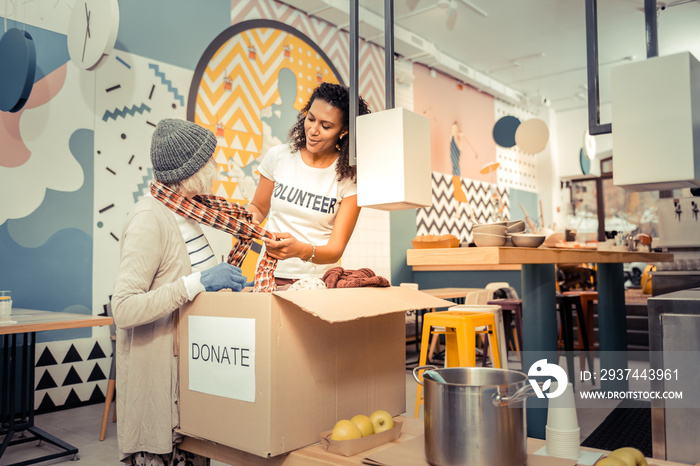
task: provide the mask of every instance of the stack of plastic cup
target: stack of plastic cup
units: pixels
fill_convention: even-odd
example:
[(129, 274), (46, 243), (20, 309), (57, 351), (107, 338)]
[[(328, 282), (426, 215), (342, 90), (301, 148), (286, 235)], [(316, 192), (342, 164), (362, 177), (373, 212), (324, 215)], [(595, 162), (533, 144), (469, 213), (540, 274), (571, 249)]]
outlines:
[(9, 291), (0, 291), (0, 323), (5, 323), (10, 321), (12, 307), (11, 292)]
[[(580, 429), (578, 424), (572, 384), (568, 383), (565, 391), (557, 397), (549, 398), (548, 415), (546, 429), (546, 441), (547, 455), (561, 458), (578, 459), (580, 455)], [(557, 389), (557, 383), (553, 382), (548, 393), (554, 393)]]

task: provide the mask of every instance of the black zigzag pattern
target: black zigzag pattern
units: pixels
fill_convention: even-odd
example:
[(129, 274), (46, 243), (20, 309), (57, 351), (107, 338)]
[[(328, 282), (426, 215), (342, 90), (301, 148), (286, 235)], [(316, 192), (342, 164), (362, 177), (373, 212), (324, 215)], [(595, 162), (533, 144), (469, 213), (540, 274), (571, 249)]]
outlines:
[(461, 178), (461, 187), (467, 198), (468, 202), (464, 203), (456, 200), (454, 196), (454, 188), (451, 174), (432, 172), (432, 207), (418, 209), (417, 218), (417, 235), (434, 234), (432, 235), (452, 234), (456, 236), (463, 242), (472, 242), (473, 218), (478, 224), (510, 219), (510, 205), (508, 189), (493, 184)]

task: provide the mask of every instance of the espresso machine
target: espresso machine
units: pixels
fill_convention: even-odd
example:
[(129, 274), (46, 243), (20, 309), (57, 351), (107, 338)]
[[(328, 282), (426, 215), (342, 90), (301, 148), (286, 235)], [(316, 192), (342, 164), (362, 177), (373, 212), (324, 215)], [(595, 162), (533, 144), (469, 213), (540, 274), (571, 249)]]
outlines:
[(700, 445), (697, 441), (697, 436), (700, 431), (700, 405), (697, 401), (697, 389), (700, 385), (700, 373), (696, 368), (700, 352), (700, 196), (684, 198), (663, 198), (658, 200), (659, 240), (657, 247), (661, 247), (674, 254), (674, 262), (656, 264), (657, 271), (652, 272), (652, 296), (648, 300), (650, 347), (650, 369), (662, 371), (669, 376), (651, 381), (651, 390), (661, 392), (681, 392), (684, 399), (651, 399), (652, 425), (652, 446), (654, 458), (692, 464), (700, 463)]

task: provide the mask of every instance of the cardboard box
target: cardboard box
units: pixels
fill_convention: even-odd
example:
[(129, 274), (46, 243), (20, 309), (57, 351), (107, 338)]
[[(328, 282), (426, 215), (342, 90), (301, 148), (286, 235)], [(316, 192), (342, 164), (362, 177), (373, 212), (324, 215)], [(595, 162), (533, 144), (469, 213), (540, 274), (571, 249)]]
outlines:
[(405, 310), (448, 307), (454, 304), (412, 289), (399, 287), (286, 291), (271, 293), (202, 293), (192, 302), (181, 308), (178, 325), (180, 433), (262, 456), (275, 456), (319, 441), (319, 434), (333, 427), (338, 420), (382, 409), (395, 416), (405, 412)]

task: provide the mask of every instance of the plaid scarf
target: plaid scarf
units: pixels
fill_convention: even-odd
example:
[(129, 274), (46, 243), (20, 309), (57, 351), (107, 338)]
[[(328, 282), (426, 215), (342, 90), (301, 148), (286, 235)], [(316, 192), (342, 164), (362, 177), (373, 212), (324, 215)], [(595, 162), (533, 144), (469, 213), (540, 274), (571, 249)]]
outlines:
[[(237, 236), (238, 240), (230, 252), (226, 262), (231, 264), (240, 267), (255, 238), (260, 239), (264, 238), (275, 239), (274, 235), (259, 226), (252, 224), (252, 214), (240, 206), (231, 203), (224, 198), (211, 195), (198, 195), (190, 199), (175, 192), (159, 181), (153, 181), (150, 188), (152, 195), (170, 209), (178, 214), (201, 223)], [(254, 292), (271, 292), (277, 289), (274, 277), (277, 260), (265, 253), (255, 273), (255, 281)]]

